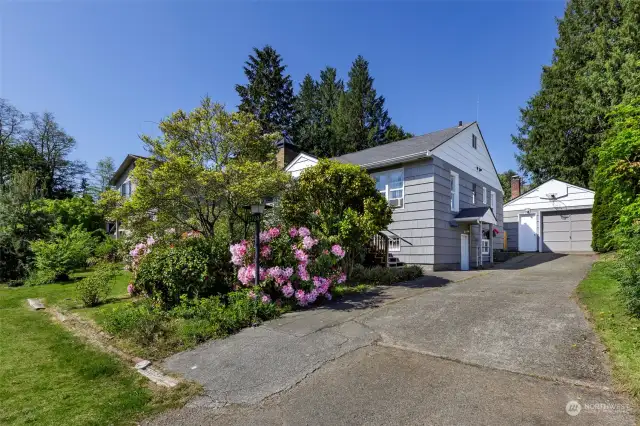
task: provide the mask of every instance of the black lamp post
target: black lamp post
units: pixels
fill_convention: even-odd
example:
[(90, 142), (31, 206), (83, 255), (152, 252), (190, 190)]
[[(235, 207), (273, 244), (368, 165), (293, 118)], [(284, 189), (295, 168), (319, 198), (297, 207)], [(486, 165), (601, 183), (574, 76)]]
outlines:
[(255, 286), (259, 286), (259, 274), (260, 238), (260, 226), (261, 216), (263, 215), (265, 208), (270, 207), (263, 202), (260, 202), (249, 206), (245, 206), (245, 208), (250, 210), (255, 222), (255, 244), (254, 242), (255, 250), (254, 258), (255, 268), (255, 275), (254, 282)]

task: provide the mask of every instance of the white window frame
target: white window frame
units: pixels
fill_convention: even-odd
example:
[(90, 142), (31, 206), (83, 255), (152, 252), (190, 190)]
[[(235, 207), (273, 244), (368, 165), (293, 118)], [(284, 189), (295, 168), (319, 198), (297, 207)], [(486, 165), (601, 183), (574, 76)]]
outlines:
[[(391, 191), (402, 191), (402, 198), (395, 198), (392, 200), (401, 200), (400, 203), (401, 205), (397, 207), (391, 206), (395, 210), (403, 210), (405, 203), (405, 189), (404, 168), (400, 168), (398, 169), (388, 170), (381, 172), (373, 173), (370, 175), (374, 178), (384, 176), (385, 178), (385, 188), (378, 191), (390, 202), (390, 195)], [(391, 175), (395, 173), (402, 173), (402, 188), (390, 188), (389, 184)]]
[(488, 239), (482, 239), (481, 244), (481, 251), (482, 255), (489, 255), (490, 253), (490, 240)]
[(487, 205), (487, 188), (485, 187), (483, 187), (483, 204)]
[(472, 134), (472, 147), (477, 150), (477, 136), (474, 134)]
[(460, 200), (459, 179), (459, 174), (453, 171), (450, 171), (450, 177), (452, 184), (453, 182), (453, 187), (450, 192), (451, 196), (451, 202), (450, 207), (452, 212), (459, 212), (460, 208)]
[(472, 204), (475, 205), (476, 203), (476, 198), (477, 184), (473, 183), (472, 184)]
[(399, 252), (401, 249), (401, 241), (400, 237), (390, 237), (389, 240), (389, 251), (392, 252)]
[(494, 214), (498, 214), (496, 212), (496, 193), (493, 191), (491, 191), (491, 200), (490, 198), (491, 204), (491, 208)]

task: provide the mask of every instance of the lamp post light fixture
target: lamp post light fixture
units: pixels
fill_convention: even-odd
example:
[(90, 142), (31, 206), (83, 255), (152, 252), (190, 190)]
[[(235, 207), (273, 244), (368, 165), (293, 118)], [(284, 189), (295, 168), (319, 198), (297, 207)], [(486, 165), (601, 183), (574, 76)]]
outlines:
[(266, 205), (262, 200), (261, 202), (244, 207), (249, 210), (253, 216), (255, 223), (255, 237), (254, 244), (255, 250), (254, 257), (255, 269), (255, 273), (254, 282), (255, 286), (259, 286), (259, 281), (260, 279), (259, 274), (260, 264), (259, 266), (260, 244), (260, 226), (261, 216), (264, 214), (265, 208), (269, 208), (272, 206)]

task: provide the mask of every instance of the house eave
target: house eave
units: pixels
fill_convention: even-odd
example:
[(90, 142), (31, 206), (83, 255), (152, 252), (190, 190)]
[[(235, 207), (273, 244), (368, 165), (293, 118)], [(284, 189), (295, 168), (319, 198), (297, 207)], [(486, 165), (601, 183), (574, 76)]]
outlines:
[(361, 164), (362, 167), (368, 170), (373, 169), (379, 168), (387, 166), (400, 164), (425, 158), (431, 158), (431, 151), (425, 151), (407, 155), (378, 161), (369, 163)]

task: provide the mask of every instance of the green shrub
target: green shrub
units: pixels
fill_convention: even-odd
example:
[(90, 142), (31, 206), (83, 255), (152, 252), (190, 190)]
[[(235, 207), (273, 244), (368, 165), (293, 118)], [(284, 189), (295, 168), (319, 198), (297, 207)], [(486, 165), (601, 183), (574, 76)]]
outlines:
[(95, 306), (103, 302), (109, 295), (115, 283), (118, 271), (116, 266), (109, 264), (102, 264), (97, 267), (89, 276), (81, 280), (77, 285), (77, 289), (80, 298), (84, 305), (84, 306), (89, 307)]
[(355, 265), (349, 277), (349, 281), (357, 283), (361, 283), (373, 285), (389, 285), (401, 282), (410, 281), (423, 276), (423, 270), (418, 266), (408, 266), (389, 268), (379, 266), (368, 268), (361, 265)]
[(196, 345), (209, 339), (223, 337), (259, 322), (277, 317), (281, 310), (273, 303), (265, 303), (249, 298), (247, 290), (228, 293), (226, 296), (216, 296), (205, 298), (188, 299), (186, 296), (182, 296), (179, 304), (169, 310), (163, 310), (159, 304), (148, 298), (117, 307), (105, 314), (103, 325), (106, 331), (114, 335), (132, 342), (142, 349), (146, 355), (162, 355)]
[[(79, 227), (75, 227), (67, 231), (57, 231), (51, 240), (39, 240), (31, 243), (31, 248), (35, 255), (35, 274), (48, 277), (47, 278), (53, 277), (53, 281), (67, 280), (71, 271), (76, 268), (85, 267), (87, 260), (91, 255), (96, 243), (94, 238), (89, 232), (85, 231)], [(39, 280), (34, 277), (34, 280)]]
[(134, 284), (136, 289), (156, 298), (168, 308), (178, 304), (183, 294), (189, 298), (204, 297), (228, 292), (233, 279), (233, 273), (227, 243), (223, 241), (203, 238), (189, 238), (170, 245), (166, 244), (156, 244), (151, 251), (142, 258), (138, 267)]
[(121, 244), (117, 239), (111, 237), (107, 237), (104, 241), (100, 242), (95, 248), (93, 255), (96, 258), (108, 262), (116, 262), (122, 260), (119, 256), (120, 252), (121, 252), (120, 248)]
[(619, 251), (614, 274), (621, 286), (621, 293), (625, 301), (626, 306), (630, 313), (636, 316), (640, 317), (640, 236), (636, 236), (631, 238), (621, 241), (622, 246)]
[(54, 283), (58, 278), (55, 271), (46, 269), (42, 270), (36, 270), (30, 273), (24, 283), (29, 286), (35, 286), (49, 284)]
[(160, 340), (165, 338), (169, 330), (168, 317), (167, 313), (162, 310), (150, 299), (144, 299), (142, 300), (118, 306), (105, 314), (103, 325), (106, 331), (114, 335), (127, 338), (141, 345), (146, 345), (153, 344)]
[(7, 283), (8, 287), (19, 287), (24, 285), (25, 284), (24, 280), (19, 279), (15, 279), (13, 280), (9, 280)]

